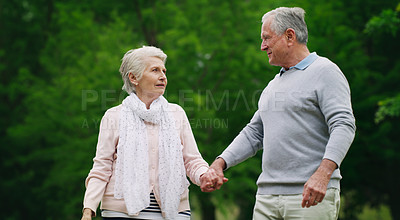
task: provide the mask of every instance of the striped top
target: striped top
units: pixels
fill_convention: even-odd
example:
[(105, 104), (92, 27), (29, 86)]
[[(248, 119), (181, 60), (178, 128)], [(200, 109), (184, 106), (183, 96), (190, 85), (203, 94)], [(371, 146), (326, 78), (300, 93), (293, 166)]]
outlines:
[(161, 210), (157, 202), (153, 192), (151, 192), (150, 195), (150, 205), (146, 208), (141, 211), (142, 212), (150, 212), (161, 213)]
[[(125, 213), (113, 211), (111, 210), (102, 210), (102, 217), (120, 217), (134, 219), (147, 219), (162, 218), (161, 210), (153, 192), (151, 192), (150, 195), (150, 205), (146, 208), (141, 211), (138, 216), (129, 215)], [(189, 220), (191, 215), (191, 211), (189, 210), (184, 210), (186, 211), (178, 212), (179, 216), (183, 217), (187, 217)]]

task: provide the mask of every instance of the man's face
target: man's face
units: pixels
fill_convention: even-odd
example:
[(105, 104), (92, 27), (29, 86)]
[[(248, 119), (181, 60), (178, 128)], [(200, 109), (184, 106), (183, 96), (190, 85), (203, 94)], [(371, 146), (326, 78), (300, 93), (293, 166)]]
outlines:
[(285, 35), (286, 34), (278, 35), (271, 29), (271, 20), (274, 18), (268, 18), (263, 24), (261, 30), (261, 40), (262, 38), (261, 50), (267, 52), (269, 60), (269, 63), (272, 65), (279, 66), (283, 66), (286, 60), (285, 60), (287, 56), (287, 47)]

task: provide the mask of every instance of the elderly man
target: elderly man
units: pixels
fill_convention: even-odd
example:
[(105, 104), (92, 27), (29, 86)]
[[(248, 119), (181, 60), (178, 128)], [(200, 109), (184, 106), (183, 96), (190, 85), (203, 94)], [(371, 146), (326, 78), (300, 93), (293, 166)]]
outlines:
[(338, 219), (340, 197), (339, 193), (341, 176), (339, 168), (354, 138), (355, 132), (355, 119), (352, 111), (349, 85), (341, 70), (331, 61), (314, 53), (310, 53), (307, 47), (308, 33), (304, 18), (305, 12), (302, 8), (287, 8), (281, 7), (264, 14), (262, 20), (261, 37), (262, 41), (261, 50), (267, 53), (270, 65), (282, 66), (280, 71), (264, 90), (258, 104), (258, 109), (251, 120), (235, 139), (213, 163), (208, 173), (204, 174), (211, 181), (204, 181), (201, 187), (203, 191), (210, 192), (221, 187), (224, 181), (223, 171), (255, 155), (258, 150), (263, 149), (262, 164), (262, 171), (257, 182), (258, 188), (254, 210), (253, 219), (257, 220), (266, 219)]

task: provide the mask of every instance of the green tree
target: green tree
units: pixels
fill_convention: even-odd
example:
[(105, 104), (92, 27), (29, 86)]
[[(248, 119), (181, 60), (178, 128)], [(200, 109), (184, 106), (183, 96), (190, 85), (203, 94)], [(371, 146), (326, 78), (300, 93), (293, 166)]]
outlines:
[[(0, 96), (2, 100), (0, 126), (1, 156), (2, 180), (0, 184), (1, 193), (8, 201), (2, 203), (6, 211), (0, 214), (1, 219), (27, 219), (37, 216), (44, 219), (80, 219), (85, 178), (91, 167), (96, 145), (99, 122), (105, 110), (120, 103), (126, 95), (121, 90), (122, 82), (118, 72), (121, 56), (129, 49), (147, 45), (155, 45), (167, 52), (168, 86), (166, 96), (170, 102), (178, 103), (186, 110), (201, 153), (208, 162), (212, 162), (225, 148), (248, 122), (257, 108), (258, 96), (279, 69), (268, 64), (266, 55), (260, 51), (261, 16), (267, 11), (280, 6), (299, 6), (305, 8), (309, 34), (309, 49), (334, 61), (344, 72), (350, 83), (358, 129), (355, 141), (342, 165), (343, 176), (342, 191), (345, 198), (343, 219), (354, 219), (363, 206), (386, 204), (391, 208), (393, 219), (398, 219), (396, 199), (399, 195), (398, 187), (386, 187), (399, 184), (397, 164), (399, 157), (398, 117), (388, 118), (397, 114), (399, 70), (399, 43), (393, 34), (398, 34), (398, 11), (388, 10), (399, 3), (394, 0), (379, 2), (370, 0), (338, 1), (294, 1), (284, 0), (268, 2), (260, 0), (248, 1), (215, 1), (205, 0), (193, 1), (171, 0), (146, 1), (142, 0), (100, 1), (61, 1), (53, 0), (21, 1), (10, 0), (0, 3)], [(231, 180), (219, 191), (207, 194), (192, 185), (190, 189), (192, 202), (192, 209), (206, 219), (216, 219), (216, 210), (228, 213), (232, 204), (240, 208), (238, 219), (251, 219), (256, 189), (256, 180), (261, 171), (261, 159), (259, 155), (227, 171), (226, 176)], [(378, 113), (385, 117), (377, 124), (374, 120), (379, 100), (383, 104)]]
[[(377, 33), (383, 35), (390, 34), (394, 37), (397, 36), (400, 24), (400, 2), (397, 6), (396, 10), (392, 10), (390, 9), (382, 11), (382, 12), (379, 16), (375, 16), (367, 23), (366, 27), (365, 32), (372, 36)], [(385, 117), (390, 116), (394, 117), (394, 116), (398, 117), (400, 114), (400, 93), (395, 96), (387, 98), (388, 99), (383, 100), (378, 103), (379, 108), (376, 114), (376, 122), (378, 123), (385, 119)]]
[[(185, 107), (190, 118), (195, 119), (193, 129), (198, 139), (200, 149), (210, 161), (223, 150), (220, 137), (228, 134), (228, 128), (215, 129), (214, 125), (206, 125), (206, 120), (213, 122), (226, 122), (231, 109), (250, 117), (255, 108), (248, 103), (242, 103), (255, 95), (244, 92), (255, 85), (262, 86), (266, 82), (251, 81), (252, 75), (241, 76), (241, 72), (255, 71), (265, 63), (260, 56), (252, 52), (257, 49), (251, 42), (235, 47), (229, 46), (249, 39), (247, 35), (234, 34), (237, 27), (248, 33), (250, 28), (259, 25), (259, 18), (254, 19), (253, 26), (238, 23), (240, 16), (254, 16), (250, 10), (240, 11), (241, 7), (256, 7), (248, 3), (238, 4), (228, 3), (194, 2), (174, 3), (141, 1), (113, 3), (92, 3), (88, 1), (78, 2), (54, 2), (50, 15), (49, 30), (43, 33), (46, 42), (30, 58), (36, 60), (41, 70), (38, 74), (35, 68), (21, 69), (22, 81), (30, 77), (34, 82), (22, 89), (26, 96), (18, 103), (26, 112), (17, 118), (22, 122), (7, 127), (7, 138), (13, 141), (13, 146), (20, 151), (4, 161), (6, 168), (18, 167), (18, 172), (7, 172), (10, 180), (3, 184), (8, 186), (4, 195), (11, 195), (18, 185), (28, 186), (20, 190), (21, 195), (28, 195), (27, 202), (34, 198), (44, 201), (35, 205), (23, 204), (27, 211), (23, 213), (15, 209), (18, 199), (11, 206), (10, 211), (5, 218), (28, 218), (28, 216), (46, 216), (47, 220), (61, 215), (66, 219), (75, 219), (79, 217), (84, 189), (83, 182), (91, 165), (91, 159), (94, 155), (99, 120), (106, 109), (119, 103), (125, 95), (120, 91), (121, 80), (118, 74), (119, 59), (126, 50), (145, 44), (161, 46), (169, 56), (167, 66), (170, 74), (169, 79), (168, 98), (173, 102), (177, 102)], [(204, 194), (193, 190), (200, 198), (203, 219), (215, 219), (214, 202), (218, 194)], [(247, 78), (251, 83), (238, 86), (230, 83), (230, 79)], [(240, 55), (247, 54), (246, 66), (242, 67)], [(211, 23), (204, 14), (215, 17), (218, 22)], [(184, 101), (184, 91), (189, 91), (188, 98), (196, 101)], [(40, 8), (42, 4), (34, 4), (30, 7)], [(256, 37), (251, 40), (258, 39), (258, 33), (254, 33)], [(255, 189), (253, 180), (250, 188)], [(178, 16), (167, 16), (161, 12), (173, 15)], [(228, 101), (229, 105), (219, 105)], [(215, 146), (221, 148), (218, 153)], [(231, 18), (233, 22), (225, 22)], [(254, 60), (260, 61), (257, 65)], [(235, 118), (234, 114), (228, 117)]]
[[(12, 79), (3, 92), (8, 95), (18, 95), (16, 114), (7, 114), (11, 118), (21, 121), (6, 127), (6, 140), (10, 140), (11, 147), (4, 149), (6, 153), (3, 162), (6, 172), (2, 195), (10, 198), (8, 211), (2, 219), (28, 219), (35, 215), (45, 219), (55, 219), (62, 215), (64, 219), (76, 219), (80, 214), (84, 186), (83, 182), (88, 171), (94, 154), (99, 119), (107, 106), (117, 102), (119, 97), (116, 92), (121, 80), (117, 77), (109, 77), (118, 74), (118, 65), (121, 54), (129, 48), (138, 37), (129, 30), (126, 18), (113, 16), (119, 8), (124, 8), (123, 5), (111, 5), (117, 9), (109, 12), (109, 5), (96, 5), (97, 11), (91, 11), (92, 5), (88, 4), (64, 3), (56, 2), (50, 13), (49, 30), (36, 29), (33, 33), (43, 33), (46, 42), (33, 53), (26, 53), (26, 59), (36, 64), (39, 68), (22, 66), (18, 69), (18, 77)], [(28, 4), (32, 9), (32, 18), (41, 17), (42, 2)], [(8, 9), (10, 14), (21, 14), (12, 7)], [(32, 22), (34, 27), (41, 27), (39, 22)], [(16, 64), (10, 57), (10, 67)], [(11, 49), (7, 48), (9, 53), (16, 58)], [(30, 45), (23, 45), (27, 50)], [(104, 12), (109, 13), (106, 18)]]
[[(392, 1), (389, 5), (378, 9), (365, 20), (363, 29), (359, 29), (364, 47), (365, 55), (362, 59), (366, 59), (365, 66), (356, 71), (352, 79), (354, 107), (358, 128), (356, 137), (347, 159), (343, 165), (348, 167), (343, 174), (346, 178), (343, 185), (348, 190), (344, 192), (346, 197), (345, 204), (346, 219), (353, 219), (364, 206), (378, 207), (382, 204), (388, 205), (393, 219), (400, 219), (400, 214), (398, 209), (399, 203), (396, 198), (400, 195), (399, 187), (390, 187), (400, 183), (399, 174), (397, 166), (400, 156), (400, 152), (398, 148), (399, 138), (397, 132), (399, 128), (399, 118), (394, 118), (390, 120), (382, 120), (386, 114), (395, 114), (395, 99), (386, 99), (390, 97), (395, 97), (399, 92), (397, 83), (400, 79), (398, 75), (400, 57), (396, 51), (400, 49), (400, 45), (396, 37), (399, 21), (398, 12), (384, 8), (395, 8), (399, 1)], [(377, 105), (378, 101), (382, 104), (379, 111)], [(376, 113), (376, 120), (381, 121), (377, 124), (374, 117)]]
[[(25, 0), (24, 2), (11, 0), (12, 1), (1, 1), (0, 6), (0, 97), (1, 102), (0, 109), (0, 133), (1, 151), (0, 162), (2, 170), (2, 177), (0, 193), (9, 199), (1, 203), (4, 209), (8, 211), (7, 216), (12, 219), (28, 219), (35, 210), (32, 206), (32, 197), (26, 196), (31, 194), (31, 187), (37, 185), (38, 180), (34, 178), (36, 172), (32, 170), (26, 172), (27, 160), (21, 155), (25, 155), (30, 149), (25, 145), (18, 145), (19, 140), (8, 135), (8, 128), (14, 126), (24, 123), (24, 115), (29, 111), (28, 106), (23, 105), (24, 100), (29, 94), (29, 88), (36, 83), (38, 78), (45, 78), (49, 75), (42, 68), (37, 57), (46, 41), (46, 33), (50, 28), (52, 9), (52, 1), (44, 1), (38, 0), (35, 5)], [(16, 207), (21, 208), (17, 213)], [(1, 217), (6, 214), (0, 214)]]

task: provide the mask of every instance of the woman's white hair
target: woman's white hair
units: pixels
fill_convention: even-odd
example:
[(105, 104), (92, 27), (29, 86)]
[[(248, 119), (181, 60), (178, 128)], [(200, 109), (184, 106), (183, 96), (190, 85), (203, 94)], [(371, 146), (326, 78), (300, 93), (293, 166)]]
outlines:
[(270, 17), (272, 17), (271, 29), (277, 34), (280, 35), (284, 33), (288, 28), (294, 29), (298, 42), (302, 44), (307, 44), (308, 40), (308, 32), (306, 23), (304, 18), (305, 16), (305, 12), (302, 8), (296, 7), (291, 8), (285, 7), (280, 7), (275, 9), (264, 14), (262, 18), (262, 24)]
[(122, 88), (124, 90), (129, 94), (136, 91), (136, 86), (130, 82), (129, 77), (129, 73), (131, 73), (139, 80), (142, 76), (146, 66), (145, 58), (150, 57), (156, 57), (161, 59), (165, 64), (167, 56), (162, 50), (156, 47), (150, 46), (143, 46), (143, 47), (127, 51), (122, 59), (122, 62), (119, 71), (121, 74), (124, 84)]

